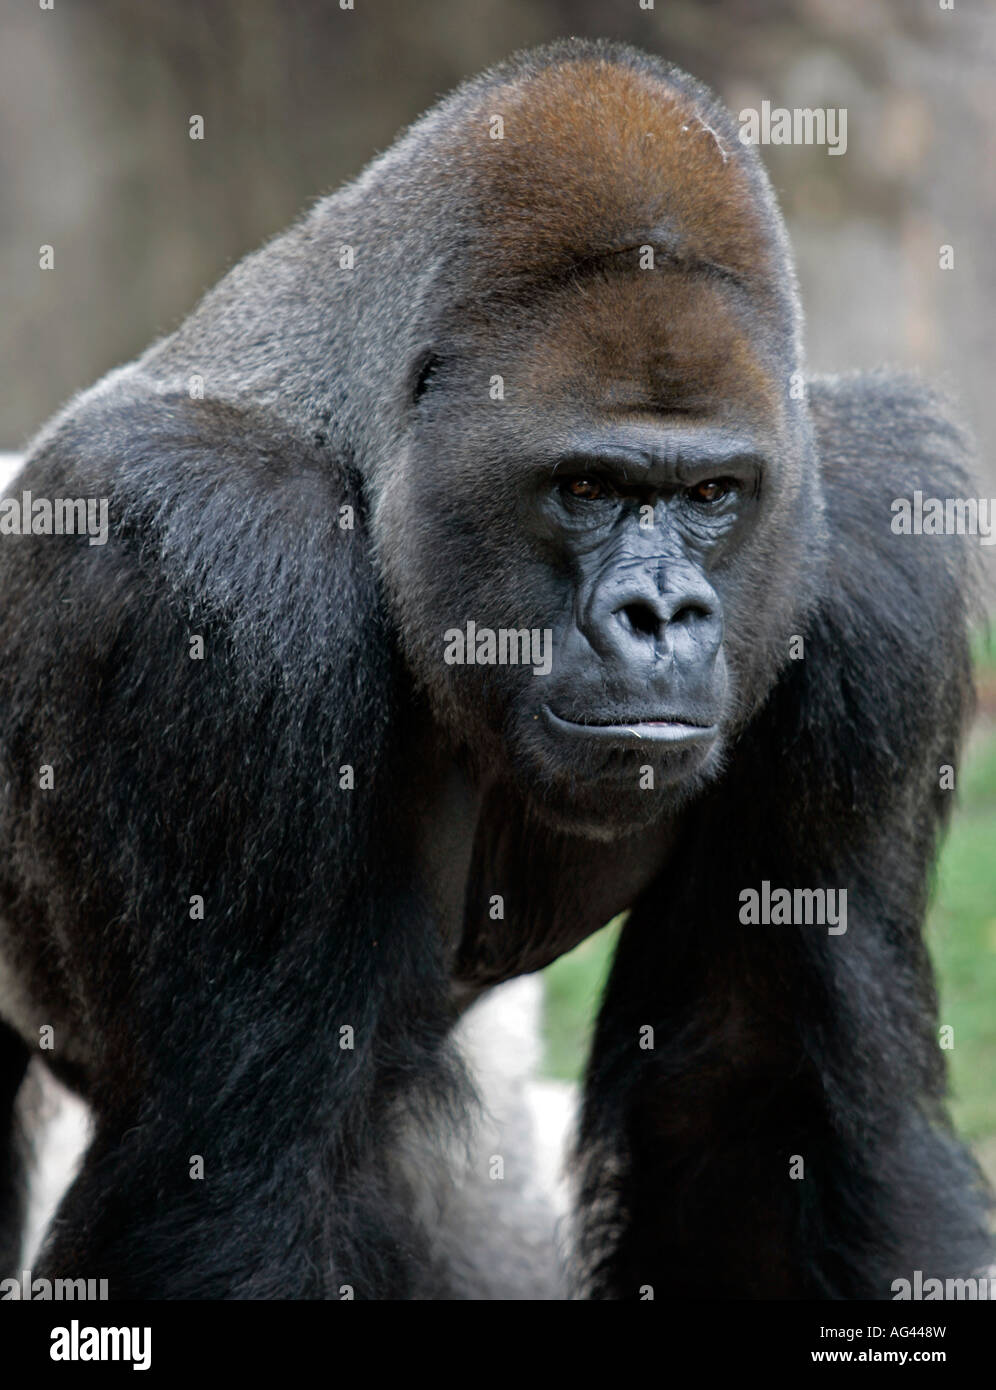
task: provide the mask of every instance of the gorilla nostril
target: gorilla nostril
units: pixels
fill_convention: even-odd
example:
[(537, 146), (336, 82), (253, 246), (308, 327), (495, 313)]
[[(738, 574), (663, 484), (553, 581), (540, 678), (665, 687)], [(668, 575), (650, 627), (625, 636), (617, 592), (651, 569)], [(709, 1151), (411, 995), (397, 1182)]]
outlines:
[(656, 636), (660, 629), (662, 622), (660, 615), (649, 605), (641, 602), (633, 602), (625, 605), (619, 612), (632, 631), (637, 634), (652, 636)]
[(673, 624), (709, 620), (713, 615), (713, 610), (704, 602), (693, 600), (680, 605), (668, 620)]
[(639, 636), (659, 637), (665, 627), (683, 625), (690, 626), (696, 623), (707, 622), (713, 618), (713, 610), (707, 603), (693, 599), (677, 604), (673, 611), (668, 611), (668, 604), (657, 605), (644, 601), (634, 601), (621, 606), (617, 611), (617, 615), (632, 634)]

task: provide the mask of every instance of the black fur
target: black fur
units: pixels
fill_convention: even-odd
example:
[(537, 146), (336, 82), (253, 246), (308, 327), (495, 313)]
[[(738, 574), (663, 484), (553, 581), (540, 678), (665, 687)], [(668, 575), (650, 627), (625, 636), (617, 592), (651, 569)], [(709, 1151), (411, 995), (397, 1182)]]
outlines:
[[(577, 1290), (588, 1297), (695, 1296), (886, 1298), (893, 1278), (970, 1273), (990, 1257), (980, 1180), (946, 1125), (932, 980), (920, 937), (936, 837), (947, 807), (937, 768), (955, 759), (969, 704), (966, 561), (956, 540), (893, 537), (888, 503), (912, 490), (966, 496), (964, 439), (921, 385), (885, 375), (811, 383), (808, 404), (787, 389), (801, 362), (794, 285), (783, 229), (761, 168), (711, 97), (684, 75), (630, 50), (571, 42), (513, 60), (444, 101), (363, 175), (225, 278), (175, 333), (69, 406), (37, 439), (17, 491), (110, 499), (111, 540), (0, 536), (0, 1008), (0, 1074), (6, 1114), (41, 1025), (56, 1027), (49, 1063), (93, 1105), (97, 1134), (48, 1238), (37, 1273), (110, 1279), (112, 1296), (163, 1297), (462, 1297), (420, 1206), (410, 1154), (458, 1131), (470, 1094), (447, 1039), (460, 1014), (488, 985), (546, 964), (624, 908), (632, 907), (597, 1028), (582, 1119)], [(712, 691), (722, 731), (707, 759), (676, 773), (668, 755), (552, 755), (533, 725), (541, 679), (521, 669), (445, 667), (442, 631), (467, 622), (555, 629), (561, 644), (552, 684), (580, 720), (595, 679), (573, 620), (575, 585), (601, 576), (608, 551), (541, 540), (518, 480), (540, 428), (588, 420), (586, 389), (571, 389), (571, 331), (603, 293), (602, 329), (623, 332), (613, 362), (654, 329), (615, 320), (637, 282), (614, 242), (652, 235), (644, 227), (571, 225), (598, 175), (567, 166), (525, 206), (510, 191), (544, 140), (515, 133), (515, 94), (571, 63), (602, 65), (679, 96), (703, 116), (681, 176), (700, 163), (718, 209), (666, 222), (661, 284), (730, 307), (729, 344), (703, 315), (694, 375), (665, 364), (655, 382), (679, 426), (717, 408), (725, 429), (761, 438), (768, 468), (731, 541), (666, 552), (693, 609), (706, 579), (723, 612), (728, 688)], [(848, 888), (849, 931), (739, 925), (738, 892), (766, 878), (787, 886)], [(512, 111), (503, 153), (475, 142), (494, 103)], [(595, 682), (607, 702), (643, 679), (604, 665)], [(636, 765), (648, 760), (666, 782), (654, 797), (635, 790)], [(488, 397), (493, 372), (510, 382), (504, 407)], [(805, 636), (805, 661), (786, 660), (793, 633)], [(806, 1180), (788, 1180), (791, 1154), (805, 1157)], [(190, 634), (204, 635), (205, 660), (189, 660)], [(40, 765), (54, 766), (54, 791), (38, 790)], [(653, 1052), (637, 1045), (644, 1024), (657, 1030)], [(190, 1180), (191, 1155), (204, 1156), (205, 1180)], [(745, 333), (752, 365), (728, 351)], [(578, 109), (598, 117), (583, 81)]]

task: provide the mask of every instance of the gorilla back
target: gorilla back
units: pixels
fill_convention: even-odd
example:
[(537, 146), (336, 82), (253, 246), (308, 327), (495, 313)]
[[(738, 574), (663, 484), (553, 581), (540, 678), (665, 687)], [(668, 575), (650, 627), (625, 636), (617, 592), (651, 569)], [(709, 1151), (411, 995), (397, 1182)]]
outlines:
[[(728, 114), (693, 79), (631, 49), (572, 41), (512, 59), (443, 100), (359, 177), (225, 277), (175, 333), (71, 403), (37, 437), (19, 484), (39, 499), (106, 498), (111, 526), (106, 546), (78, 535), (0, 534), (0, 1051), (11, 1153), (3, 1201), (9, 1262), (17, 1255), (18, 1179), (10, 1106), (35, 1049), (94, 1107), (96, 1135), (44, 1246), (40, 1275), (109, 1278), (112, 1297), (461, 1297), (445, 1184), (428, 1219), (415, 1154), (450, 1140), (473, 1101), (448, 1035), (462, 1011), (490, 985), (545, 965), (619, 912), (629, 912), (596, 1029), (577, 1148), (574, 1289), (582, 1296), (888, 1297), (894, 1278), (969, 1274), (990, 1257), (981, 1180), (947, 1124), (932, 979), (921, 938), (928, 878), (969, 700), (967, 562), (960, 539), (894, 536), (889, 504), (910, 491), (967, 496), (964, 440), (945, 407), (915, 381), (883, 374), (806, 382), (790, 249), (764, 172)], [(779, 892), (807, 908), (755, 924), (743, 903)]]

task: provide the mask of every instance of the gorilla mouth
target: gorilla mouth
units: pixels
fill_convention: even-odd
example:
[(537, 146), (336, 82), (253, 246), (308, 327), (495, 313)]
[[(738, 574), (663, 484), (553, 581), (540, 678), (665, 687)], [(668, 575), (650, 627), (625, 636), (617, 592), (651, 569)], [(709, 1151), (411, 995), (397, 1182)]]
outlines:
[(701, 723), (677, 716), (639, 715), (634, 718), (620, 718), (609, 721), (598, 719), (569, 720), (557, 715), (549, 706), (543, 705), (542, 711), (547, 727), (556, 733), (566, 737), (634, 746), (652, 744), (674, 747), (713, 741), (719, 733), (718, 725)]

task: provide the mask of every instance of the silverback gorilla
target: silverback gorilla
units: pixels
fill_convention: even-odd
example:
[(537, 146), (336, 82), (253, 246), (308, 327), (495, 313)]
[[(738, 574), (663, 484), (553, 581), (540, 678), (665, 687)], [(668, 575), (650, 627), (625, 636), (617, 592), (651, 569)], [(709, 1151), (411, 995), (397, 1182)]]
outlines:
[[(357, 178), (227, 275), (176, 331), (71, 403), (37, 437), (17, 487), (39, 500), (106, 499), (108, 542), (11, 523), (0, 538), (0, 937), (7, 1264), (16, 1259), (20, 1181), (13, 1101), (33, 1051), (88, 1100), (94, 1140), (46, 1238), (38, 1275), (108, 1278), (113, 1298), (466, 1297), (418, 1200), (412, 1146), (455, 1135), (475, 1100), (450, 1034), (470, 1004), (496, 983), (540, 968), (628, 909), (596, 1029), (577, 1138), (572, 1291), (582, 1297), (886, 1298), (896, 1277), (968, 1275), (990, 1258), (983, 1184), (946, 1120), (933, 982), (921, 935), (932, 860), (970, 698), (964, 542), (892, 534), (891, 502), (906, 495), (967, 496), (964, 439), (944, 407), (913, 380), (884, 374), (806, 380), (791, 252), (766, 176), (729, 114), (684, 73), (626, 48), (570, 40), (508, 61), (442, 101)], [(791, 899), (767, 924), (743, 905)]]

